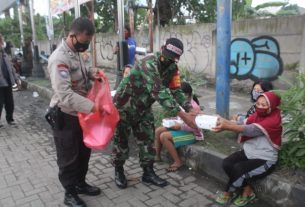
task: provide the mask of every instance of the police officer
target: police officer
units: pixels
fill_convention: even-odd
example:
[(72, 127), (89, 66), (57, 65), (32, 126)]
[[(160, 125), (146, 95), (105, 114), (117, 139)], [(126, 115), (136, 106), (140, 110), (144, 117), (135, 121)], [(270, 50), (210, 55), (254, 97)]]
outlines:
[(151, 55), (145, 57), (137, 63), (130, 71), (129, 75), (123, 79), (118, 88), (114, 99), (114, 103), (118, 109), (120, 114), (120, 119), (114, 137), (114, 144), (112, 152), (112, 161), (115, 168), (115, 183), (120, 188), (127, 188), (127, 182), (123, 166), (128, 156), (129, 149), (128, 144), (128, 138), (131, 131), (132, 130), (140, 150), (139, 154), (140, 158), (140, 163), (144, 173), (142, 177), (142, 182), (150, 183), (161, 187), (165, 186), (169, 183), (156, 175), (153, 168), (155, 150), (153, 146), (155, 129), (154, 124), (154, 117), (152, 111), (152, 104), (157, 100), (163, 108), (170, 112), (172, 116), (179, 116), (190, 126), (195, 127), (194, 119), (192, 115), (181, 110), (180, 105), (187, 111), (191, 111), (191, 105), (186, 99), (180, 87), (180, 77), (177, 63), (183, 52), (183, 44), (179, 39), (173, 38), (169, 38), (166, 42), (162, 49), (161, 54)]
[(94, 26), (90, 20), (86, 18), (80, 17), (73, 21), (69, 34), (52, 54), (49, 59), (48, 64), (48, 69), (54, 93), (49, 106), (57, 109), (56, 125), (54, 129), (54, 137), (57, 154), (57, 161), (59, 168), (59, 179), (62, 185), (65, 189), (65, 194), (64, 203), (69, 206), (78, 207), (87, 206), (82, 199), (77, 194), (96, 195), (100, 194), (100, 189), (92, 186), (86, 183), (85, 178), (88, 170), (88, 166), (91, 150), (84, 145), (83, 140), (83, 133), (77, 116), (77, 112), (89, 113), (96, 111), (94, 103), (85, 97), (90, 87), (90, 81), (95, 79), (96, 70), (86, 68), (80, 53), (88, 49), (89, 44), (95, 32)]

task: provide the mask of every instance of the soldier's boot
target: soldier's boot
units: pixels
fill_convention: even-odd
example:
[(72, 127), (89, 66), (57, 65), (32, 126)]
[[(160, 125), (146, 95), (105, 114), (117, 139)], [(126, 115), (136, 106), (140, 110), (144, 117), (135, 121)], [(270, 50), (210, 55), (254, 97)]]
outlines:
[(77, 195), (77, 193), (66, 192), (65, 195), (64, 200), (64, 204), (70, 207), (86, 207), (86, 205), (84, 201)]
[(156, 175), (155, 173), (152, 165), (149, 166), (147, 166), (143, 167), (143, 169), (144, 173), (143, 171), (142, 181), (146, 183), (150, 183), (160, 187), (164, 187), (168, 185), (169, 183), (165, 180)]
[(115, 182), (118, 187), (122, 189), (126, 188), (127, 186), (127, 180), (124, 173), (124, 169), (123, 166), (116, 166), (115, 169)]

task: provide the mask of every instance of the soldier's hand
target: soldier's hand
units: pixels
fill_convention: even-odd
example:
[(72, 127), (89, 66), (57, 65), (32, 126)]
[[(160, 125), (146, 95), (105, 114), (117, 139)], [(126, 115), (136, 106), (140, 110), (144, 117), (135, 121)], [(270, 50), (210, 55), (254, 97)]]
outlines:
[(198, 128), (195, 122), (195, 115), (192, 115), (192, 114), (181, 111), (180, 112), (179, 110), (178, 115), (189, 127), (196, 129), (194, 128)]
[(180, 124), (176, 124), (172, 126), (169, 128), (176, 130), (180, 130), (181, 129), (181, 125)]

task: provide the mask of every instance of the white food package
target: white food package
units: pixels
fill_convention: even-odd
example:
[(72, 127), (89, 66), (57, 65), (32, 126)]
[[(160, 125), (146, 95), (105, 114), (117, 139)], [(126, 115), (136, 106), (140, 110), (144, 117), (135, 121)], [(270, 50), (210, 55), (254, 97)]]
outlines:
[(111, 96), (114, 97), (116, 93), (116, 90), (112, 90), (111, 92)]
[(195, 119), (195, 122), (198, 128), (210, 130), (215, 127), (216, 127), (217, 123), (218, 116), (217, 118), (217, 116), (205, 115), (199, 114), (201, 115), (197, 115)]
[(166, 118), (162, 120), (162, 126), (167, 127), (165, 128), (169, 128), (177, 124), (181, 124), (184, 122), (178, 117), (174, 117), (172, 118)]

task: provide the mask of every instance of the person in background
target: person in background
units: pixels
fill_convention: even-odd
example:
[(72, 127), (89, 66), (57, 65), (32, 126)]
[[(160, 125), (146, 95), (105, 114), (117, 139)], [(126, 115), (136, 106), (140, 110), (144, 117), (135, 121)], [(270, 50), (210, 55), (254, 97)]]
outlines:
[[(169, 38), (166, 43), (162, 48), (161, 53), (154, 55), (148, 55), (135, 64), (128, 75), (123, 79), (118, 88), (114, 97), (114, 103), (120, 114), (120, 120), (117, 126), (113, 139), (112, 162), (115, 168), (115, 183), (120, 188), (127, 188), (127, 180), (124, 173), (124, 163), (128, 158), (129, 152), (128, 140), (132, 129), (133, 134), (136, 138), (139, 149), (140, 164), (143, 169), (142, 182), (149, 183), (161, 187), (168, 185), (167, 181), (157, 176), (153, 168), (155, 153), (153, 144), (154, 140), (154, 116), (152, 110), (152, 104), (156, 101), (173, 116), (178, 116), (191, 127), (196, 128), (194, 121), (194, 115), (187, 112), (191, 111), (192, 107), (188, 100), (185, 97), (181, 89), (180, 75), (177, 63), (180, 57), (183, 53), (183, 44), (179, 39), (173, 38)], [(183, 111), (180, 106), (182, 106), (186, 112)]]
[[(159, 127), (155, 130), (155, 141), (156, 157), (156, 161), (161, 161), (161, 151), (163, 145), (167, 149), (174, 161), (167, 170), (170, 172), (174, 172), (178, 170), (182, 166), (182, 162), (177, 152), (176, 148), (186, 145), (193, 144), (197, 140), (203, 140), (203, 134), (201, 129), (194, 129), (190, 127), (184, 123), (180, 124), (177, 124), (169, 128), (163, 126)], [(199, 113), (200, 111), (200, 106), (198, 98), (194, 95), (192, 88), (190, 84), (182, 81), (181, 88), (184, 93), (186, 97), (190, 102), (192, 104), (193, 110)]]
[[(223, 192), (216, 197), (215, 201), (220, 204), (226, 204), (234, 199), (234, 204), (237, 206), (244, 206), (256, 198), (253, 188), (250, 183), (255, 180), (263, 178), (272, 172), (278, 160), (278, 156), (282, 141), (282, 128), (281, 113), (279, 108), (280, 102), (280, 98), (272, 92), (269, 91), (259, 95), (256, 101), (256, 111), (243, 122), (232, 123), (233, 122), (220, 117), (216, 126), (212, 131), (219, 132), (224, 130), (228, 130), (240, 133), (238, 142), (242, 144), (242, 150), (234, 153), (224, 159), (222, 165), (225, 172), (229, 178), (229, 180)], [(236, 198), (238, 191), (241, 191), (239, 196)]]
[(1, 117), (2, 111), (4, 106), (6, 113), (6, 120), (9, 125), (14, 125), (16, 124), (13, 117), (14, 109), (14, 101), (13, 97), (12, 86), (16, 84), (17, 78), (14, 70), (9, 58), (4, 49), (6, 48), (6, 44), (3, 36), (0, 33), (0, 68), (1, 66), (0, 73), (0, 128), (4, 126), (1, 123)]
[(132, 37), (131, 36), (130, 27), (127, 25), (125, 25), (124, 33), (125, 41), (127, 41), (128, 49), (128, 63), (126, 64), (131, 65), (133, 66), (135, 63), (136, 57), (135, 59), (136, 49), (137, 44), (135, 39)]
[(273, 86), (271, 82), (267, 80), (259, 80), (253, 83), (252, 87), (250, 94), (251, 96), (250, 98), (252, 103), (254, 103), (245, 114), (238, 114), (233, 116), (232, 119), (234, 121), (242, 121), (246, 118), (247, 118), (252, 114), (255, 112), (255, 104), (257, 97), (263, 93), (268, 91), (273, 90)]
[[(137, 46), (136, 40), (132, 37), (131, 36), (130, 27), (127, 25), (125, 25), (124, 30), (124, 35), (125, 41), (127, 44), (127, 53), (129, 54), (124, 54), (128, 56), (129, 57), (124, 57), (123, 60), (125, 65), (124, 68), (127, 65), (132, 67), (135, 63), (136, 59), (135, 57), (136, 51), (136, 44)], [(122, 79), (121, 70), (123, 69), (119, 68), (118, 68), (119, 72), (118, 70), (116, 83), (114, 89), (116, 89), (121, 81)], [(118, 54), (118, 61), (120, 57), (119, 54), (119, 47), (118, 45), (115, 47), (114, 54)], [(123, 46), (124, 47), (124, 43)], [(124, 52), (124, 48), (123, 49)], [(117, 64), (119, 65), (121, 64)], [(121, 66), (117, 66), (119, 67)]]
[(79, 17), (73, 21), (68, 35), (51, 55), (48, 62), (48, 70), (54, 94), (50, 103), (50, 107), (56, 111), (55, 124), (53, 131), (54, 138), (57, 154), (57, 163), (59, 168), (59, 172), (58, 176), (61, 183), (65, 190), (64, 204), (73, 207), (86, 207), (85, 202), (77, 194), (84, 194), (92, 196), (100, 194), (101, 190), (97, 187), (89, 185), (86, 181), (86, 176), (88, 169), (88, 165), (91, 153), (91, 149), (87, 148), (83, 142), (83, 132), (77, 116), (77, 112), (88, 113), (97, 111), (95, 104), (90, 100), (86, 96), (91, 86), (90, 80), (96, 80), (97, 68), (86, 68), (85, 64), (80, 54), (88, 49), (90, 43), (95, 32), (93, 23), (87, 18)]

